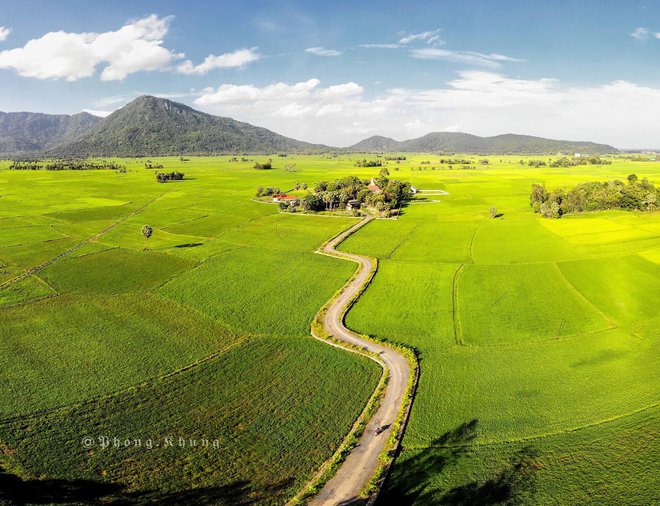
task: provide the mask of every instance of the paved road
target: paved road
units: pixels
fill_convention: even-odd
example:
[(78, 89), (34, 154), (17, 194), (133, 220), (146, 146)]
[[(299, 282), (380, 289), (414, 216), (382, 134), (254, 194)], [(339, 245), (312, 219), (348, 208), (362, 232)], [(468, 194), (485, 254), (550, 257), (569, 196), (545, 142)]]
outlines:
[[(394, 422), (401, 408), (410, 373), (409, 365), (405, 358), (393, 349), (362, 338), (344, 326), (345, 306), (369, 279), (373, 266), (373, 261), (369, 258), (335, 250), (336, 246), (355, 230), (367, 224), (372, 218), (366, 218), (329, 242), (323, 249), (323, 253), (353, 261), (359, 264), (359, 273), (336, 300), (326, 313), (323, 324), (326, 331), (337, 339), (359, 346), (379, 355), (382, 363), (389, 372), (390, 377), (379, 408), (368, 424), (358, 444), (337, 471), (334, 477), (330, 479), (319, 493), (309, 504), (314, 506), (348, 504), (358, 499), (358, 494), (370, 480), (380, 463), (378, 458), (384, 448), (391, 431), (389, 425)], [(377, 437), (374, 433), (377, 427), (389, 427)]]

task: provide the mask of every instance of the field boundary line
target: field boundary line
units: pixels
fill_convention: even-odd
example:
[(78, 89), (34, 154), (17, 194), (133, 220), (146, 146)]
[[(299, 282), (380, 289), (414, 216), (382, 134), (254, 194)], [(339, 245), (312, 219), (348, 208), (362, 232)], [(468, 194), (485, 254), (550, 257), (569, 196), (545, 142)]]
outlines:
[(91, 242), (100, 238), (115, 228), (141, 212), (147, 207), (155, 202), (163, 196), (167, 192), (163, 192), (150, 201), (146, 203), (94, 235), (86, 239), (74, 246), (43, 263), (37, 266), (27, 269), (17, 276), (0, 284), (0, 291), (27, 277), (40, 271), (73, 252), (81, 248)]
[(409, 240), (420, 225), (418, 222), (411, 230), (408, 234), (401, 239), (387, 255), (385, 259), (389, 260), (394, 253), (399, 249), (399, 247)]
[(312, 505), (334, 505), (345, 502), (361, 500), (374, 503), (398, 451), (410, 410), (418, 377), (418, 364), (416, 354), (408, 348), (386, 344), (356, 333), (345, 327), (344, 320), (346, 314), (370, 284), (377, 270), (378, 262), (373, 258), (337, 251), (336, 246), (375, 218), (368, 216), (324, 243), (315, 253), (358, 263), (356, 271), (344, 285), (318, 312), (312, 324), (311, 335), (322, 342), (357, 354), (364, 355), (380, 364), (383, 369), (381, 379), (365, 407), (335, 453), (324, 463), (314, 476), (287, 504), (300, 504), (305, 501)]
[(585, 302), (593, 309), (609, 324), (611, 329), (615, 329), (619, 327), (616, 322), (611, 317), (606, 314), (594, 303), (589, 299), (569, 281), (559, 266), (557, 262), (552, 263), (558, 272), (561, 278), (564, 282), (573, 292), (577, 294), (579, 298)]
[(458, 282), (461, 274), (465, 267), (465, 263), (461, 263), (454, 273), (452, 284), (452, 310), (454, 333), (455, 343), (460, 346), (464, 345), (458, 309)]
[(244, 336), (229, 344), (223, 348), (172, 371), (156, 376), (148, 378), (138, 383), (129, 385), (119, 390), (92, 397), (83, 401), (44, 409), (2, 419), (0, 419), (0, 425), (4, 425), (23, 420), (32, 419), (62, 411), (94, 404), (100, 401), (114, 398), (133, 391), (138, 391), (165, 379), (179, 375), (222, 356), (235, 347), (242, 345), (255, 336)]
[(516, 443), (520, 443), (565, 435), (611, 423), (631, 417), (659, 407), (660, 402), (658, 402), (627, 413), (596, 421), (576, 427), (548, 433), (509, 439), (464, 445), (433, 445), (407, 446), (405, 450), (419, 450), (429, 448), (449, 448), (466, 449), (485, 448)]

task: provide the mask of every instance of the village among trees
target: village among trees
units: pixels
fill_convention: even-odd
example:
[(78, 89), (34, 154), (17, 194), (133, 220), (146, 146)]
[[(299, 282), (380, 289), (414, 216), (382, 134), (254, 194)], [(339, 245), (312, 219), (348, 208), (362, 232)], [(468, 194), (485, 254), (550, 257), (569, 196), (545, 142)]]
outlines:
[[(409, 182), (404, 182), (388, 178), (389, 173), (386, 169), (382, 169), (378, 177), (366, 181), (355, 176), (349, 176), (331, 181), (319, 181), (312, 190), (301, 196), (289, 195), (276, 187), (259, 187), (257, 191), (257, 197), (271, 197), (273, 202), (279, 203), (281, 211), (298, 212), (297, 209), (307, 212), (338, 211), (346, 210), (355, 212), (364, 207), (386, 216), (394, 214), (409, 197), (416, 191)], [(307, 184), (296, 184), (295, 190), (307, 190)]]

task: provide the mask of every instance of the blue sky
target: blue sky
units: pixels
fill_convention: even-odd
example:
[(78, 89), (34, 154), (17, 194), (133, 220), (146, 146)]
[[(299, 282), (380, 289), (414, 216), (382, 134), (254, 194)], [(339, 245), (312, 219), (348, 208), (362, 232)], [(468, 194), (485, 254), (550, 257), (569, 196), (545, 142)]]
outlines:
[(611, 143), (619, 147), (660, 147), (660, 64), (660, 1), (423, 1), (407, 2), (367, 1), (290, 2), (114, 1), (0, 2), (0, 110), (72, 113), (87, 110), (106, 115), (142, 93), (166, 96), (208, 112), (254, 123), (300, 139), (345, 146), (369, 135), (380, 134), (402, 139), (442, 130), (491, 135), (510, 132)]

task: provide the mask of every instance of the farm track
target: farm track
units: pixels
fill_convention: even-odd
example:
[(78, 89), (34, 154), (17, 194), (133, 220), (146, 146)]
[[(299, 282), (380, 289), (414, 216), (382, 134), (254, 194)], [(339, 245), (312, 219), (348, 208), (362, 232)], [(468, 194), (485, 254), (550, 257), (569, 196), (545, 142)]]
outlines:
[[(333, 476), (308, 504), (315, 506), (325, 506), (351, 503), (359, 500), (359, 496), (382, 464), (379, 457), (385, 448), (392, 431), (392, 426), (404, 405), (404, 399), (410, 376), (410, 366), (406, 358), (394, 349), (363, 338), (347, 328), (344, 324), (344, 317), (351, 304), (369, 282), (375, 270), (376, 265), (374, 260), (368, 257), (337, 251), (336, 247), (351, 234), (370, 222), (373, 218), (366, 218), (343, 232), (327, 243), (318, 253), (355, 262), (359, 266), (355, 276), (348, 283), (327, 309), (322, 321), (324, 330), (336, 340), (361, 349), (378, 357), (378, 361), (389, 375), (378, 409), (368, 422), (357, 444), (349, 454)], [(375, 432), (378, 427), (386, 428), (377, 436)], [(400, 435), (405, 427), (402, 425)], [(320, 339), (329, 344), (328, 340)]]
[(59, 254), (53, 258), (37, 266), (27, 269), (17, 276), (6, 281), (0, 284), (0, 290), (5, 289), (14, 284), (42, 270), (57, 261), (65, 257), (89, 243), (98, 239), (126, 221), (140, 213), (147, 207), (155, 202), (163, 196), (165, 191), (153, 199), (107, 227), (96, 234), (84, 240), (80, 243)]

